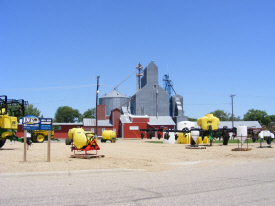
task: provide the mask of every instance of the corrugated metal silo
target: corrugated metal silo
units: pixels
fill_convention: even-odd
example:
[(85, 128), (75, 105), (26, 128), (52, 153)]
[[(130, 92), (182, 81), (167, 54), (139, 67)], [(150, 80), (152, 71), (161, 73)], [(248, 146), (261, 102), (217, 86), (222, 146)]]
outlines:
[[(130, 97), (127, 96), (123, 94), (116, 90), (114, 90), (110, 92), (99, 98), (99, 105), (106, 105), (106, 115), (110, 115), (112, 110), (118, 108), (125, 103), (128, 102)], [(126, 106), (125, 104), (124, 106)]]
[(171, 98), (171, 116), (173, 117), (178, 116), (182, 116), (184, 114), (183, 109), (183, 97), (181, 95), (175, 94), (177, 95), (173, 95)]

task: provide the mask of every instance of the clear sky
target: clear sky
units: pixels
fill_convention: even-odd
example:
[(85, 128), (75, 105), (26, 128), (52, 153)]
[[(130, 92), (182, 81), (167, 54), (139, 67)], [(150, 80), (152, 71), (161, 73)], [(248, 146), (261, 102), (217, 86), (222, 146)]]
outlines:
[[(274, 100), (275, 38), (275, 0), (136, 0), (8, 0), (0, 0), (0, 56), (1, 80), (0, 95), (7, 95), (9, 99), (24, 99), (39, 109), (44, 117), (53, 118), (58, 106), (69, 106), (83, 113), (90, 108), (94, 108), (96, 104), (96, 77), (100, 76), (99, 98), (109, 92), (132, 73), (139, 62), (145, 67), (153, 60), (159, 69), (159, 85), (163, 86), (162, 77), (167, 73), (173, 82), (176, 93), (183, 96), (185, 115), (192, 118), (199, 118), (212, 111), (220, 109), (231, 113), (231, 100), (230, 95), (234, 93), (234, 115), (242, 117), (250, 109), (265, 110), (270, 116), (275, 114)], [(121, 93), (131, 96), (136, 92), (136, 76), (133, 75), (117, 88)]]

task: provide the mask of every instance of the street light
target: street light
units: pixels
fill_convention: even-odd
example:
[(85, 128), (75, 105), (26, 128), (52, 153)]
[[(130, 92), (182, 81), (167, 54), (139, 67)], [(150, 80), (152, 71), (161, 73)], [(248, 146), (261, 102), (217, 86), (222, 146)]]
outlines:
[(98, 120), (98, 108), (97, 110), (98, 101), (99, 87), (99, 80), (100, 76), (97, 76), (97, 84), (96, 99), (96, 136), (98, 136), (97, 130), (98, 128), (98, 122), (97, 124)]

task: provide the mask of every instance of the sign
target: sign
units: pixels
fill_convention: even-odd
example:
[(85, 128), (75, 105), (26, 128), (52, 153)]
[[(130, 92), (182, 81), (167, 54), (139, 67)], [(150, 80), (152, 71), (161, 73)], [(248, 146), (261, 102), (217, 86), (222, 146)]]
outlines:
[(139, 127), (137, 126), (130, 126), (129, 130), (139, 130)]
[(22, 118), (23, 130), (39, 130), (40, 124), (39, 118), (35, 116), (32, 115), (28, 115)]
[(52, 130), (52, 118), (40, 118), (40, 130)]
[(32, 115), (28, 115), (22, 118), (23, 130), (52, 130), (52, 118), (39, 118), (35, 116)]

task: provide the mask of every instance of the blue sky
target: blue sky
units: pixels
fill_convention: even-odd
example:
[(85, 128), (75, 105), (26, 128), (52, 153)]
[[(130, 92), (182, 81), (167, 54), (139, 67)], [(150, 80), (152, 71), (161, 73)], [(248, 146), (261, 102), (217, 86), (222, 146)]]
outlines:
[[(82, 113), (96, 105), (96, 77), (100, 76), (99, 98), (109, 92), (132, 73), (139, 62), (145, 67), (153, 60), (159, 69), (159, 85), (163, 86), (162, 77), (167, 73), (173, 82), (176, 93), (183, 96), (185, 115), (192, 118), (199, 118), (212, 111), (220, 109), (231, 113), (231, 94), (235, 94), (234, 101), (234, 115), (242, 117), (250, 109), (265, 110), (270, 116), (275, 114), (274, 100), (275, 38), (275, 1), (271, 0), (206, 0), (179, 0), (98, 0), (82, 1), (64, 0), (24, 0), (0, 0), (0, 56), (1, 80), (0, 95), (6, 95), (11, 99), (24, 99), (39, 109), (44, 117), (53, 118), (58, 106), (68, 106), (77, 109)], [(136, 77), (133, 75), (116, 89), (129, 97), (136, 92)]]

